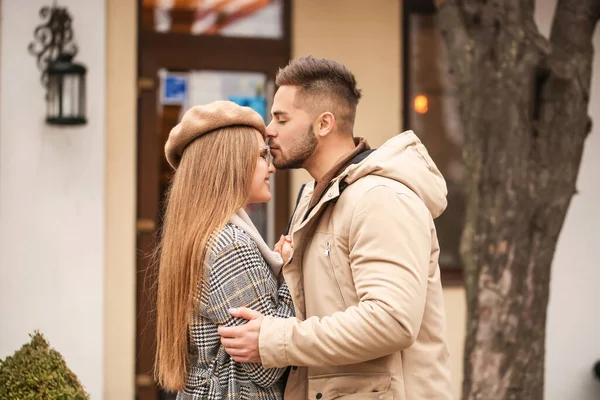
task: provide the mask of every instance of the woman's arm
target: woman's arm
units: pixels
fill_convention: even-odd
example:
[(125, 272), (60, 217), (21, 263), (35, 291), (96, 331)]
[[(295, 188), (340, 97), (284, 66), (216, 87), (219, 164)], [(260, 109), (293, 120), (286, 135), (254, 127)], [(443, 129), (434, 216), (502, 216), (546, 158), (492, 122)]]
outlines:
[[(228, 311), (232, 308), (247, 307), (267, 315), (283, 318), (294, 316), (293, 305), (289, 291), (285, 283), (280, 286), (276, 295), (272, 292), (275, 287), (276, 281), (258, 250), (251, 244), (237, 242), (221, 251), (208, 272), (206, 291), (207, 306), (206, 313), (208, 318), (217, 325), (231, 326), (242, 325), (248, 321), (232, 317)], [(265, 369), (261, 364), (247, 363), (240, 363), (241, 367), (246, 371), (253, 382), (262, 387), (267, 387), (276, 383), (284, 373), (285, 368), (279, 368)]]

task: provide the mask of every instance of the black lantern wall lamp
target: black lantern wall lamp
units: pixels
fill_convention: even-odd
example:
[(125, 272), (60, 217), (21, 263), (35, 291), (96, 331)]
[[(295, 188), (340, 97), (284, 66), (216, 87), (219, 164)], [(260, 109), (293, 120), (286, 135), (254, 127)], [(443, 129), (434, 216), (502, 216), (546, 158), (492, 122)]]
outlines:
[(41, 80), (46, 90), (46, 123), (54, 125), (81, 125), (87, 122), (85, 111), (85, 84), (86, 66), (72, 62), (79, 49), (73, 40), (72, 19), (66, 8), (57, 6), (55, 2), (51, 7), (45, 6), (40, 11), (40, 15), (44, 22), (35, 28), (34, 35), (34, 41), (30, 43), (28, 49), (31, 54), (37, 57), (37, 64), (42, 72)]

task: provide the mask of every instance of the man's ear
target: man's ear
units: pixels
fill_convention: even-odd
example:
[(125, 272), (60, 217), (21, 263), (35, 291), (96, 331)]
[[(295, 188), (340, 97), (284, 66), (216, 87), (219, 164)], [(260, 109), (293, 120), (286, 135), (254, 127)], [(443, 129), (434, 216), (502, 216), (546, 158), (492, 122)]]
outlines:
[(334, 128), (336, 123), (335, 116), (330, 112), (325, 112), (321, 114), (315, 121), (314, 125), (314, 129), (317, 135), (321, 137), (327, 136)]

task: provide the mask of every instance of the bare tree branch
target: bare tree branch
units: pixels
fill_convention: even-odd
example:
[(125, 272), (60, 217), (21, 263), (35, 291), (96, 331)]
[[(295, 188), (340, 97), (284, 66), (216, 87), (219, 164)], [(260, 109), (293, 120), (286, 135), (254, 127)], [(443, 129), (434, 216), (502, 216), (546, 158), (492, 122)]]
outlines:
[[(557, 192), (562, 187), (568, 187), (571, 192), (575, 193), (575, 183), (581, 159), (581, 154), (585, 139), (589, 133), (590, 119), (587, 115), (590, 91), (593, 59), (593, 50), (592, 37), (600, 15), (600, 0), (559, 0), (557, 5), (551, 33), (552, 52), (547, 61), (549, 73), (547, 79), (540, 88), (539, 119), (537, 123), (540, 134), (537, 149), (537, 160), (547, 171), (548, 180), (546, 185), (542, 185), (541, 189), (547, 192), (547, 198), (558, 198)], [(580, 118), (568, 120), (565, 115), (580, 115)], [(569, 202), (570, 196), (562, 201)], [(556, 123), (557, 120), (569, 123)]]
[(595, 27), (597, 22), (600, 17), (600, 0), (580, 0), (576, 2), (567, 0), (558, 0), (550, 38), (551, 43), (557, 48), (568, 53), (588, 52), (591, 48), (591, 43)]
[(570, 80), (577, 79), (582, 87), (590, 87), (587, 83), (591, 78), (591, 67), (587, 68), (593, 54), (592, 36), (600, 14), (600, 0), (583, 0), (575, 2), (567, 0), (559, 0), (552, 27), (550, 41), (553, 47), (553, 51), (548, 63), (549, 68), (555, 78)]
[(451, 66), (456, 76), (459, 86), (462, 82), (469, 81), (471, 74), (471, 64), (473, 60), (474, 43), (469, 37), (463, 16), (456, 0), (436, 0), (436, 5), (438, 8), (438, 22), (442, 34), (448, 46)]

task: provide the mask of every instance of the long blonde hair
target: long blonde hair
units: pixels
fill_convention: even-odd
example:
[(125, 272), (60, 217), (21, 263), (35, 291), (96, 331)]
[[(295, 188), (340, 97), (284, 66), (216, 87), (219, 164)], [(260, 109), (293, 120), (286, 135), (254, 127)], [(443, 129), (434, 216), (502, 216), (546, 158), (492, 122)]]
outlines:
[(258, 145), (254, 128), (233, 125), (201, 136), (187, 146), (168, 190), (166, 208), (163, 221), (162, 233), (157, 250), (158, 265), (156, 347), (154, 375), (157, 382), (165, 389), (174, 391), (182, 389), (187, 369), (188, 339), (187, 331), (193, 308), (196, 304), (202, 284), (204, 258), (211, 234), (216, 229), (222, 227), (237, 210), (245, 206), (258, 156)]

